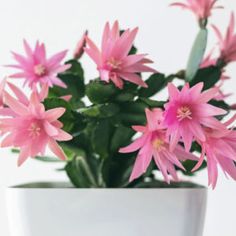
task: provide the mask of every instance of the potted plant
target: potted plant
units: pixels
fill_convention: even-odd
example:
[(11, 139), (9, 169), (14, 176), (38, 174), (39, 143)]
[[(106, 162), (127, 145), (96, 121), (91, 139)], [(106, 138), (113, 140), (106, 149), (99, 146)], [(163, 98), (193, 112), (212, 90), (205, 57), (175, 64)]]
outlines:
[[(62, 64), (66, 51), (58, 53), (51, 57), (47, 57), (44, 43), (37, 42), (34, 49), (24, 40), (25, 56), (13, 52), (13, 56), (17, 63), (8, 66), (18, 71), (2, 80), (0, 88), (0, 129), (2, 138), (1, 147), (12, 147), (14, 151), (19, 153), (18, 166), (22, 165), (29, 157), (46, 162), (62, 161), (65, 165), (64, 169), (71, 183), (33, 183), (12, 187), (7, 190), (7, 196), (9, 219), (12, 236), (47, 236), (51, 235), (64, 236), (125, 235), (123, 236), (154, 235), (157, 231), (160, 235), (191, 236), (201, 236), (203, 230), (207, 191), (204, 187), (183, 180), (179, 173), (189, 176), (201, 169), (207, 167), (209, 185), (215, 188), (217, 182), (218, 166), (229, 176), (236, 180), (236, 133), (232, 125), (236, 116), (225, 117), (236, 107), (226, 103), (225, 99), (228, 95), (223, 93), (222, 86), (228, 77), (225, 73), (225, 67), (231, 62), (236, 61), (236, 34), (234, 34), (234, 17), (233, 13), (225, 38), (215, 25), (213, 29), (219, 38), (219, 50), (216, 56), (212, 52), (204, 57), (207, 43), (208, 27), (208, 18), (214, 8), (220, 8), (214, 0), (195, 0), (171, 4), (194, 11), (199, 24), (199, 32), (193, 45), (186, 69), (169, 75), (160, 72), (149, 65), (153, 62), (145, 55), (137, 53), (134, 42), (138, 29), (121, 30), (117, 21), (112, 26), (107, 22), (103, 33), (101, 47), (97, 47), (86, 31), (76, 48), (74, 58)], [(79, 59), (84, 53), (95, 62), (98, 72), (98, 78), (86, 83), (83, 69)], [(31, 88), (31, 94), (27, 97), (21, 88), (16, 86), (13, 79), (24, 79), (24, 84)], [(164, 89), (168, 89), (168, 99), (159, 100), (158, 93)], [(47, 146), (58, 159), (49, 156), (45, 153)], [(141, 76), (144, 72), (152, 73), (145, 81)], [(177, 87), (175, 81), (180, 81)]]

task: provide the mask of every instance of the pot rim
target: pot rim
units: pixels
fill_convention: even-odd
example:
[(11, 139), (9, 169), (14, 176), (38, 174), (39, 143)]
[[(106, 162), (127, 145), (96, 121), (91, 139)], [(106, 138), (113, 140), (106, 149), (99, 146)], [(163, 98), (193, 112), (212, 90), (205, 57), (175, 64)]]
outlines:
[(49, 189), (54, 190), (59, 189), (66, 190), (64, 189), (85, 190), (100, 190), (104, 191), (113, 190), (117, 191), (122, 190), (129, 191), (146, 190), (144, 191), (163, 190), (205, 190), (209, 189), (205, 186), (201, 185), (191, 182), (183, 182), (189, 186), (179, 187), (173, 187), (173, 186), (149, 188), (142, 187), (140, 188), (77, 188), (73, 186), (70, 182), (56, 181), (38, 181), (36, 182), (32, 182), (15, 185), (7, 187), (7, 189), (31, 190), (42, 189)]

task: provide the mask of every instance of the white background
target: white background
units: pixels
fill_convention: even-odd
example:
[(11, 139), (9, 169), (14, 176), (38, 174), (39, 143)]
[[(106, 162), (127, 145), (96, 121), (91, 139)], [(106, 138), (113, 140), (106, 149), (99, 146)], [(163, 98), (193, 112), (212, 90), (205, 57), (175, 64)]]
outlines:
[[(38, 1), (32, 0), (0, 0), (0, 27), (1, 31), (0, 42), (0, 65), (13, 63), (9, 50), (22, 51), (22, 39), (26, 38), (33, 44), (37, 38), (45, 42), (51, 53), (67, 48), (73, 50), (77, 41), (84, 30), (89, 29), (90, 35), (95, 41), (99, 42), (104, 24), (108, 20), (112, 22), (117, 18), (123, 27), (132, 27), (139, 26), (140, 30), (136, 42), (140, 52), (149, 53), (151, 58), (156, 62), (155, 66), (159, 71), (167, 73), (175, 72), (185, 67), (187, 57), (198, 28), (195, 19), (190, 13), (167, 7), (171, 0), (134, 0), (119, 0), (115, 1), (109, 0), (63, 0), (42, 0)], [(21, 168), (16, 168), (16, 156), (7, 150), (0, 150), (0, 236), (9, 236), (8, 232), (4, 198), (4, 188), (9, 185), (36, 180), (62, 180), (66, 178), (63, 173), (56, 173), (53, 165), (47, 165), (30, 160)], [(236, 184), (231, 180), (227, 180), (222, 174), (215, 191), (209, 190), (209, 197), (205, 231), (204, 236), (236, 236), (235, 224), (236, 196)], [(218, 2), (225, 4), (225, 11), (217, 10), (211, 20), (223, 30), (228, 23), (230, 10), (236, 10), (235, 1), (222, 0)], [(236, 62), (227, 69), (232, 78), (224, 87), (227, 92), (235, 92), (236, 80)], [(82, 61), (85, 65), (87, 78), (94, 78), (97, 74), (93, 63), (85, 57)], [(207, 185), (206, 171), (202, 171), (194, 180), (202, 184)], [(217, 40), (211, 32), (209, 50)], [(0, 71), (2, 77), (9, 72), (1, 66)], [(228, 100), (235, 103), (235, 95)]]

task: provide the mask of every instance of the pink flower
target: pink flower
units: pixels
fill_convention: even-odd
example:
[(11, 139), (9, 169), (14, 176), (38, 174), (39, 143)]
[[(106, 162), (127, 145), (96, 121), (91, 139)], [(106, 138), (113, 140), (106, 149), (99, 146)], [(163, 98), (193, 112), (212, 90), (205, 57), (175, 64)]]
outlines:
[(140, 176), (145, 173), (153, 157), (156, 164), (159, 169), (163, 175), (166, 182), (170, 183), (169, 174), (176, 181), (178, 181), (178, 177), (174, 165), (184, 170), (184, 168), (180, 161), (188, 159), (196, 160), (195, 156), (189, 153), (185, 152), (183, 148), (179, 145), (176, 146), (172, 153), (169, 149), (169, 144), (168, 139), (166, 136), (166, 132), (165, 128), (163, 124), (163, 113), (161, 109), (156, 109), (150, 110), (146, 109), (147, 125), (145, 126), (132, 126), (135, 131), (143, 133), (141, 137), (136, 140), (128, 146), (120, 149), (120, 153), (126, 153), (133, 152), (139, 150), (138, 154), (130, 179), (132, 181)]
[(41, 85), (46, 84), (50, 87), (55, 85), (66, 88), (66, 85), (56, 75), (65, 71), (72, 66), (68, 64), (66, 65), (62, 65), (61, 62), (65, 56), (67, 52), (66, 50), (56, 54), (51, 57), (47, 60), (45, 47), (43, 43), (41, 45), (38, 41), (33, 51), (24, 39), (24, 47), (26, 54), (26, 56), (21, 55), (13, 52), (13, 56), (18, 63), (17, 65), (8, 65), (8, 67), (16, 68), (21, 71), (10, 76), (10, 78), (25, 78), (25, 84), (28, 84), (31, 88), (35, 89), (37, 87), (37, 83)]
[(232, 13), (229, 26), (228, 27), (225, 37), (224, 38), (220, 31), (216, 26), (213, 26), (213, 30), (214, 29), (219, 41), (220, 49), (220, 59), (226, 64), (230, 63), (231, 62), (236, 61), (236, 33), (234, 33), (235, 25), (235, 23), (234, 14)]
[[(213, 188), (215, 188), (217, 181), (218, 174), (218, 170), (217, 166), (219, 165), (224, 172), (236, 180), (236, 166), (234, 162), (236, 162), (236, 131), (232, 130), (226, 130), (222, 131), (207, 128), (205, 131), (206, 139), (204, 142), (199, 140), (198, 141), (202, 148), (202, 153), (198, 163), (194, 168), (193, 171), (197, 170), (202, 164), (206, 154), (208, 173), (209, 186), (211, 184)], [(224, 125), (228, 125), (227, 126), (233, 122), (236, 118), (234, 117)]]
[(77, 44), (74, 52), (74, 59), (78, 59), (77, 60), (81, 58), (84, 52), (84, 48), (86, 45), (86, 38), (88, 34), (88, 31), (86, 30), (82, 37)]
[(16, 148), (20, 148), (20, 153), (18, 161), (19, 166), (29, 157), (34, 157), (39, 154), (44, 155), (46, 147), (49, 146), (52, 152), (62, 160), (67, 159), (63, 151), (57, 143), (57, 141), (66, 141), (72, 139), (72, 136), (65, 132), (61, 129), (63, 125), (62, 123), (58, 121), (58, 118), (62, 116), (65, 111), (65, 108), (57, 108), (46, 111), (44, 105), (40, 101), (40, 96), (35, 92), (32, 93), (30, 100), (29, 100), (21, 93), (17, 93), (21, 90), (16, 90), (17, 96), (21, 99), (17, 100), (6, 92), (4, 93), (5, 103), (12, 111), (12, 117), (9, 117), (0, 119), (0, 127), (4, 134), (6, 135), (1, 143), (1, 147), (7, 147), (12, 146)]
[(186, 3), (181, 3), (177, 2), (170, 5), (175, 6), (182, 7), (183, 9), (187, 9), (191, 11), (196, 15), (199, 20), (204, 20), (211, 16), (211, 13), (213, 9), (218, 9), (223, 7), (221, 6), (215, 6), (217, 0), (186, 0)]
[(138, 29), (130, 30), (129, 29), (125, 31), (120, 35), (120, 32), (118, 22), (116, 21), (111, 29), (109, 23), (106, 24), (103, 35), (102, 42), (101, 51), (97, 48), (95, 44), (87, 37), (87, 45), (88, 47), (84, 49), (85, 51), (97, 65), (101, 80), (106, 82), (110, 82), (110, 79), (119, 89), (123, 88), (123, 80), (128, 81), (134, 83), (143, 87), (147, 87), (147, 85), (141, 78), (137, 73), (146, 72), (157, 72), (144, 64), (151, 63), (151, 61), (145, 58), (146, 54), (129, 55), (132, 45), (137, 33)]
[(218, 108), (207, 103), (209, 101), (218, 93), (218, 90), (215, 88), (210, 89), (201, 93), (203, 87), (203, 83), (199, 83), (194, 86), (190, 88), (189, 84), (185, 84), (185, 85), (180, 92), (172, 83), (168, 83), (169, 97), (169, 102), (165, 106), (164, 121), (167, 126), (167, 134), (170, 138), (171, 145), (171, 149), (173, 149), (179, 141), (183, 141), (186, 151), (190, 150), (192, 142), (196, 139), (203, 141), (207, 140), (206, 139), (204, 129), (204, 127), (219, 129), (225, 129), (224, 125), (219, 122), (214, 116), (225, 114), (226, 112), (225, 110)]

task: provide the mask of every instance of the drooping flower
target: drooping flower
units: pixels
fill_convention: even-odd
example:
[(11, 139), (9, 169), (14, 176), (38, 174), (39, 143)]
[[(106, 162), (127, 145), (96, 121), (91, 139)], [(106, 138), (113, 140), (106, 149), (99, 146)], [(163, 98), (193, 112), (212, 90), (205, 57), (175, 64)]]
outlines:
[(205, 20), (209, 17), (211, 16), (212, 10), (222, 8), (222, 6), (216, 6), (217, 0), (186, 0), (186, 3), (176, 2), (170, 5), (172, 6), (176, 6), (180, 7), (184, 9), (187, 9), (193, 12), (199, 20)]
[(30, 88), (35, 89), (39, 84), (41, 85), (46, 84), (50, 87), (56, 85), (61, 87), (66, 88), (65, 83), (59, 79), (57, 75), (65, 71), (72, 66), (68, 64), (62, 65), (61, 63), (67, 52), (66, 50), (58, 53), (54, 55), (49, 58), (48, 59), (46, 55), (45, 44), (37, 42), (34, 50), (30, 47), (28, 43), (24, 40), (24, 48), (27, 56), (24, 56), (14, 52), (12, 52), (14, 59), (19, 63), (16, 65), (7, 65), (10, 67), (20, 70), (20, 72), (11, 75), (10, 78), (21, 78), (25, 79), (25, 84), (28, 84)]
[(176, 181), (178, 181), (178, 177), (174, 165), (184, 170), (184, 166), (180, 162), (187, 159), (193, 160), (197, 160), (195, 156), (191, 154), (186, 152), (180, 145), (177, 145), (172, 152), (170, 151), (168, 138), (166, 136), (166, 132), (165, 127), (163, 124), (163, 113), (161, 109), (154, 109), (152, 110), (146, 109), (147, 126), (133, 126), (134, 130), (142, 133), (142, 136), (136, 140), (130, 145), (119, 150), (122, 153), (126, 153), (133, 152), (139, 150), (132, 173), (130, 177), (130, 181), (132, 181), (140, 176), (145, 173), (153, 157), (157, 166), (163, 175), (166, 182), (170, 184), (170, 176)]
[(225, 126), (218, 121), (214, 116), (226, 114), (226, 111), (222, 109), (209, 104), (208, 103), (219, 91), (215, 88), (210, 89), (201, 93), (203, 87), (203, 83), (199, 83), (194, 86), (190, 88), (189, 84), (185, 84), (181, 91), (177, 88), (171, 83), (168, 84), (169, 98), (169, 102), (165, 104), (164, 121), (167, 127), (167, 134), (170, 138), (171, 145), (171, 149), (173, 149), (179, 141), (183, 141), (186, 151), (189, 151), (192, 143), (194, 139), (198, 139), (202, 141), (206, 140), (204, 129), (204, 127), (219, 129), (225, 129)]
[(11, 146), (20, 149), (20, 153), (18, 161), (19, 166), (26, 161), (27, 158), (32, 157), (32, 158), (39, 154), (44, 155), (46, 147), (48, 146), (54, 154), (62, 160), (67, 159), (63, 151), (58, 144), (57, 141), (65, 141), (69, 140), (73, 137), (61, 129), (63, 125), (58, 119), (62, 116), (65, 111), (65, 108), (57, 108), (45, 111), (45, 107), (40, 101), (40, 94), (33, 92), (29, 101), (22, 93), (17, 93), (17, 97), (20, 97), (19, 101), (6, 92), (4, 94), (5, 103), (12, 111), (12, 116), (0, 119), (0, 130), (6, 135), (1, 143), (1, 147), (9, 147)]
[(91, 40), (88, 36), (87, 39), (87, 47), (84, 49), (85, 51), (97, 65), (98, 70), (102, 81), (108, 82), (112, 81), (119, 89), (123, 88), (123, 80), (128, 81), (143, 87), (147, 87), (147, 85), (141, 78), (137, 73), (146, 72), (157, 72), (145, 64), (152, 62), (144, 56), (146, 56), (146, 54), (129, 55), (132, 45), (137, 33), (138, 29), (130, 30), (129, 29), (125, 31), (120, 35), (120, 32), (118, 22), (116, 21), (111, 29), (109, 23), (106, 24), (104, 31), (102, 41), (101, 52), (97, 47)]
[[(200, 157), (199, 161), (193, 170), (194, 171), (198, 169), (202, 164), (206, 156), (208, 172), (208, 182), (214, 189), (217, 183), (218, 171), (218, 164), (227, 176), (227, 174), (230, 176), (236, 181), (236, 131), (228, 129), (221, 131), (208, 128), (205, 129), (206, 139), (204, 142), (199, 140), (196, 141), (201, 145), (202, 149), (201, 157)], [(234, 117), (225, 124), (228, 125), (234, 121), (236, 117)]]
[(230, 22), (226, 33), (225, 38), (222, 34), (219, 29), (215, 26), (213, 26), (213, 28), (217, 36), (219, 41), (220, 51), (220, 59), (226, 64), (227, 64), (231, 62), (236, 61), (236, 33), (234, 33), (235, 27), (235, 20), (234, 13), (232, 13), (231, 16)]
[(75, 49), (74, 54), (74, 59), (78, 60), (79, 59), (81, 58), (84, 52), (84, 47), (86, 47), (86, 38), (88, 34), (88, 31), (86, 30), (83, 35), (81, 39), (78, 42)]

